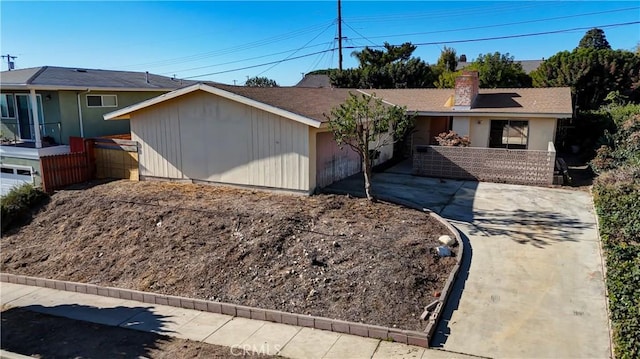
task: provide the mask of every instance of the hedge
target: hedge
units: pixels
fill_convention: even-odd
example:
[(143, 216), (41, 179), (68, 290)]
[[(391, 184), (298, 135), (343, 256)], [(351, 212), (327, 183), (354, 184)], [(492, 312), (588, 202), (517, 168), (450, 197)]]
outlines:
[[(614, 136), (608, 157), (601, 156), (595, 164), (596, 170), (600, 166), (601, 174), (595, 181), (592, 189), (597, 213), (600, 224), (600, 232), (605, 253), (607, 270), (607, 283), (612, 325), (615, 357), (621, 359), (640, 358), (640, 165), (636, 162), (639, 157), (638, 140), (640, 117), (638, 117), (639, 107), (626, 106), (617, 113), (612, 111), (612, 116), (618, 126), (618, 130)], [(605, 159), (612, 159), (603, 167)], [(626, 117), (624, 121), (619, 117)]]
[(30, 216), (30, 212), (32, 208), (40, 203), (45, 199), (48, 198), (47, 194), (35, 187), (29, 184), (25, 184), (15, 188), (0, 198), (0, 217), (2, 231), (8, 228), (12, 225), (25, 220)]

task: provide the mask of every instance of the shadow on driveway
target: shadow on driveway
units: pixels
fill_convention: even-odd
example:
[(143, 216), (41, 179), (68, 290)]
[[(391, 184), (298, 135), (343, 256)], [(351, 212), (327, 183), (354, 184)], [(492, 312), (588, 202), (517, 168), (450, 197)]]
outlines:
[(505, 236), (514, 241), (521, 244), (529, 244), (535, 247), (540, 248), (559, 242), (576, 241), (575, 234), (577, 230), (586, 230), (592, 226), (579, 220), (560, 213), (545, 211), (530, 211), (519, 209), (509, 211), (499, 210), (486, 211), (477, 209), (474, 214), (474, 220), (468, 235), (475, 236)]
[[(128, 358), (149, 357), (153, 350), (158, 349), (158, 345), (173, 340), (157, 333), (167, 333), (163, 328), (166, 322), (163, 316), (152, 313), (149, 308), (131, 307), (102, 308), (80, 305), (62, 305), (51, 307), (33, 305), (29, 306), (13, 308), (3, 311), (1, 317), (1, 349), (29, 356), (37, 356), (45, 358), (110, 358), (121, 357)], [(153, 318), (153, 323), (146, 323), (155, 329), (155, 333), (144, 332), (60, 317), (68, 313), (77, 318), (106, 318), (123, 315), (123, 311), (128, 311), (129, 317), (149, 311), (147, 318)]]

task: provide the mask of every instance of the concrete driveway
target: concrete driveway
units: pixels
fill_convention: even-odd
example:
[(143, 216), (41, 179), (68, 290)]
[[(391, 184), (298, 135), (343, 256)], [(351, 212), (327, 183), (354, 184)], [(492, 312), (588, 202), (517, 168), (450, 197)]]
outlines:
[[(591, 196), (588, 192), (524, 186), (424, 178), (387, 172), (374, 175), (373, 192), (397, 197), (436, 211), (460, 230), (466, 243), (464, 264), (431, 345), (455, 352), (498, 358), (609, 358), (611, 354), (602, 260)], [(352, 177), (332, 186), (330, 191), (360, 193), (362, 178)]]

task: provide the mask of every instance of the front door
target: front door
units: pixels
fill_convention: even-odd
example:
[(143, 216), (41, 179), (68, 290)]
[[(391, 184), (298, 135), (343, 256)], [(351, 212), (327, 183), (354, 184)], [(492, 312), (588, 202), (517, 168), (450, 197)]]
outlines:
[[(34, 140), (35, 134), (34, 124), (31, 106), (30, 95), (28, 94), (16, 94), (17, 114), (17, 118), (18, 122), (20, 139), (25, 140)], [(39, 119), (40, 124), (44, 124), (44, 118), (42, 108), (41, 95), (36, 95)]]

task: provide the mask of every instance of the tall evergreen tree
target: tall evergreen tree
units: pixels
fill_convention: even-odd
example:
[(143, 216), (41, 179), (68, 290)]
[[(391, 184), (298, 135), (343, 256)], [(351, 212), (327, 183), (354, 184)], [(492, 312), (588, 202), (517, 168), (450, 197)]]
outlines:
[(385, 43), (383, 51), (367, 47), (361, 51), (356, 51), (351, 54), (358, 59), (359, 67), (354, 69), (335, 70), (330, 73), (330, 79), (333, 86), (351, 88), (411, 88), (432, 87), (434, 76), (429, 66), (422, 59), (411, 56), (417, 47), (408, 42), (398, 46)]
[(598, 28), (594, 28), (587, 31), (579, 43), (578, 48), (585, 48), (601, 50), (602, 49), (611, 49), (610, 45), (606, 38), (605, 34), (603, 30)]

